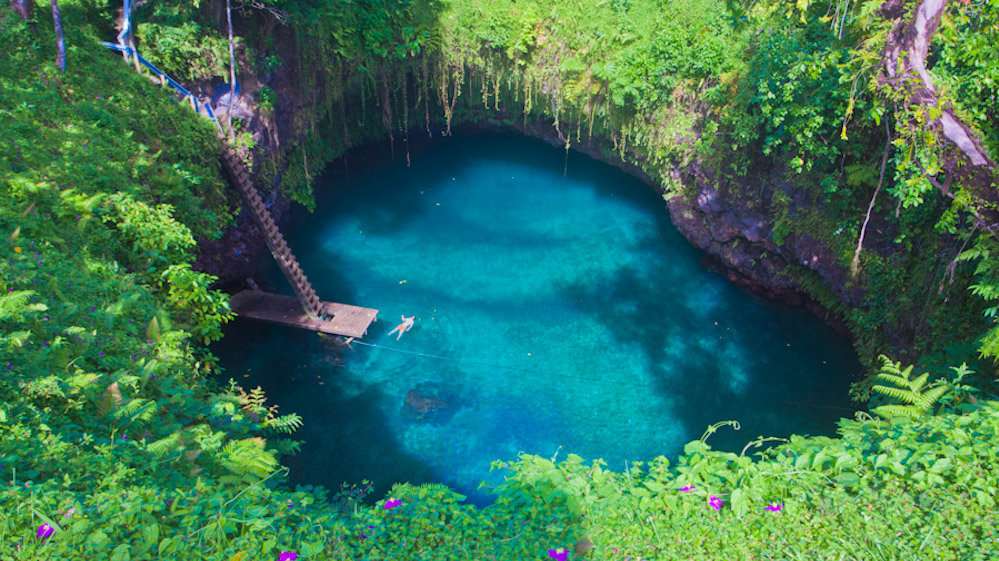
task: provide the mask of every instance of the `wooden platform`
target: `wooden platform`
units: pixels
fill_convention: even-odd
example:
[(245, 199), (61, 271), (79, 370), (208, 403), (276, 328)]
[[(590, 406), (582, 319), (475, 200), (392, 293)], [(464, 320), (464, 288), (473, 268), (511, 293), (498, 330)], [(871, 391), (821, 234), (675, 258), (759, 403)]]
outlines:
[(320, 302), (325, 315), (333, 314), (333, 319), (325, 321), (309, 318), (296, 298), (259, 291), (245, 290), (230, 297), (231, 308), (240, 317), (272, 322), (335, 335), (360, 338), (365, 335), (368, 327), (376, 318), (378, 310), (330, 302)]

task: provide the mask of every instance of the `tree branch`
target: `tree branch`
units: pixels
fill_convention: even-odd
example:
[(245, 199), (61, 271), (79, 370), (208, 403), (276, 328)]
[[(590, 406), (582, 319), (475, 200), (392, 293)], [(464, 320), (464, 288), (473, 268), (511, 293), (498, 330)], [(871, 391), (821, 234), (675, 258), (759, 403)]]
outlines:
[(57, 45), (57, 51), (56, 64), (64, 74), (66, 63), (66, 52), (64, 35), (60, 12), (57, 0), (50, 0), (52, 11), (54, 27)]

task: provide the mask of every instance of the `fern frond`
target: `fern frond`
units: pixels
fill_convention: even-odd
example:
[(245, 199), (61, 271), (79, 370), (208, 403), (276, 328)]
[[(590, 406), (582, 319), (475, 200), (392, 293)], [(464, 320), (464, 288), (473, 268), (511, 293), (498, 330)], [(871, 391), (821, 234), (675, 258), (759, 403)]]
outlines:
[(879, 357), (882, 362), (881, 373), (901, 374), (901, 363), (892, 361), (890, 358), (884, 355), (880, 355)]
[(911, 392), (907, 389), (878, 385), (874, 385), (871, 389), (883, 395), (894, 398), (902, 402), (911, 404)]
[(878, 393), (902, 402), (903, 404), (886, 405), (873, 409), (875, 413), (887, 418), (898, 417), (916, 418), (927, 412), (948, 390), (947, 386), (934, 386), (924, 392), (930, 374), (925, 372), (913, 379), (911, 377), (914, 367), (911, 365), (901, 370), (900, 363), (894, 362), (882, 355), (882, 367), (876, 378), (892, 383), (895, 387), (880, 385), (873, 385), (872, 390)]
[(147, 449), (154, 454), (158, 456), (162, 456), (175, 451), (183, 446), (183, 441), (179, 432), (175, 432), (166, 437), (147, 444)]
[(71, 376), (63, 380), (72, 387), (75, 392), (81, 392), (93, 386), (96, 381), (100, 379), (100, 375), (92, 373), (84, 373)]
[(924, 412), (928, 411), (939, 399), (949, 391), (949, 387), (941, 385), (931, 388), (920, 396), (920, 400), (917, 404)]
[(113, 413), (112, 417), (116, 419), (127, 419), (126, 422), (129, 423), (136, 421), (147, 422), (151, 421), (156, 411), (156, 402), (142, 398), (136, 398), (131, 400)]
[(106, 416), (112, 413), (118, 407), (121, 405), (122, 399), (121, 391), (117, 382), (112, 382), (103, 393), (101, 398), (98, 403), (98, 411), (100, 416)]
[(910, 389), (915, 393), (920, 393), (925, 384), (928, 379), (929, 373), (924, 373), (914, 380), (912, 380), (909, 384)]
[(36, 292), (29, 290), (23, 291), (13, 291), (0, 295), (0, 320), (20, 320), (27, 313), (31, 311), (37, 311), (37, 306), (44, 304), (29, 304), (29, 300)]
[(18, 347), (16, 348), (22, 347), (27, 340), (31, 335), (31, 331), (16, 331), (0, 335), (0, 342), (4, 343), (7, 347), (11, 348)]
[(888, 420), (895, 418), (899, 418), (916, 419), (923, 414), (916, 406), (910, 405), (901, 405), (893, 404), (880, 406), (873, 409), (874, 413)]
[(245, 481), (240, 477), (235, 476), (231, 475), (223, 475), (218, 478), (219, 483), (223, 485), (236, 486), (245, 484)]
[(224, 446), (219, 457), (219, 462), (230, 472), (236, 475), (251, 475), (258, 478), (263, 478), (272, 474), (279, 466), (277, 459), (264, 449), (265, 441), (261, 438), (254, 437), (235, 441), (231, 441)]
[(303, 426), (303, 421), (302, 417), (295, 413), (292, 413), (278, 417), (271, 417), (265, 420), (262, 424), (265, 428), (268, 428), (284, 434), (291, 434)]
[(909, 384), (909, 380), (905, 377), (897, 375), (882, 372), (878, 374), (877, 373), (876, 378), (892, 384), (899, 387), (907, 387)]
[(252, 389), (249, 394), (245, 394), (244, 399), (244, 408), (263, 408), (267, 398), (262, 387), (259, 386)]

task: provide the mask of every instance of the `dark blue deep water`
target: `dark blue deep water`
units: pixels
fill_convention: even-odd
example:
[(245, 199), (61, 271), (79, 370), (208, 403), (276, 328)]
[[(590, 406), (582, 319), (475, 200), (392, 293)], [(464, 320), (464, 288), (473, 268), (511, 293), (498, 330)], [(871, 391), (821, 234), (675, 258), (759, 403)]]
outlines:
[[(675, 455), (711, 423), (738, 419), (743, 430), (722, 429), (708, 444), (736, 451), (759, 435), (833, 434), (838, 417), (851, 415), (847, 385), (860, 368), (849, 343), (806, 312), (766, 302), (743, 291), (701, 265), (702, 253), (689, 245), (672, 226), (663, 200), (647, 186), (608, 166), (525, 138), (492, 135), (453, 138), (424, 151), (408, 169), (403, 161), (345, 179), (341, 162), (319, 181), (318, 210), (285, 232), (321, 298), (380, 309), (379, 318), (362, 341), (341, 348), (314, 333), (239, 320), (228, 326), (226, 339), (213, 348), (227, 372), (246, 388), (262, 385), (273, 403), (304, 416), (302, 453), (287, 460), (294, 481), (338, 488), (341, 482), (374, 481), (377, 499), (396, 481), (448, 483), (478, 502), (486, 500), (476, 487), (499, 476), (488, 471), (493, 459), (514, 460), (519, 453), (602, 458), (618, 472), (630, 461)], [(415, 316), (415, 327), (400, 338), (388, 334), (402, 315)], [(411, 390), (426, 398), (423, 411), (403, 407)], [(292, 294), (268, 262), (275, 289)]]

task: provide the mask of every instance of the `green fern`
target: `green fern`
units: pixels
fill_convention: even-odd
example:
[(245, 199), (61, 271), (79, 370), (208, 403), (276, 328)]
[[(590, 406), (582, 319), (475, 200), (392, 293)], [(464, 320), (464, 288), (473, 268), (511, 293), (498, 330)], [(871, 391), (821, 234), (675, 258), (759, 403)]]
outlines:
[(126, 425), (139, 420), (142, 423), (147, 423), (152, 420), (156, 412), (156, 402), (148, 399), (140, 398), (136, 398), (129, 401), (115, 411), (112, 416), (118, 420), (125, 420)]
[(83, 392), (93, 387), (96, 381), (100, 379), (100, 375), (93, 373), (77, 373), (64, 379), (64, 381), (72, 387), (74, 393)]
[(303, 425), (303, 421), (302, 417), (295, 413), (292, 413), (278, 417), (270, 416), (261, 424), (266, 428), (271, 429), (280, 433), (289, 434), (293, 433)]
[(9, 349), (22, 347), (31, 335), (31, 331), (13, 331), (15, 332), (6, 333), (0, 336), (0, 346), (5, 347)]
[(48, 306), (42, 303), (30, 303), (29, 300), (36, 292), (27, 290), (25, 291), (11, 291), (0, 296), (0, 320), (7, 321), (21, 321), (25, 315), (32, 312), (38, 312), (47, 310)]
[(264, 478), (272, 474), (279, 466), (277, 459), (269, 452), (264, 449), (265, 441), (260, 438), (249, 438), (228, 442), (223, 448), (219, 458), (221, 465), (234, 475), (240, 476), (249, 475), (258, 478)]
[(923, 373), (915, 378), (911, 378), (913, 369), (911, 365), (902, 370), (900, 362), (894, 362), (882, 355), (881, 359), (883, 364), (876, 378), (894, 384), (890, 386), (875, 384), (872, 389), (878, 393), (901, 402), (901, 404), (890, 404), (877, 407), (873, 409), (874, 413), (889, 420), (893, 418), (903, 418), (916, 419), (926, 414), (930, 409), (948, 390), (947, 386), (939, 385), (926, 388), (929, 373)]
[(158, 456), (163, 456), (183, 448), (183, 438), (179, 432), (174, 432), (167, 436), (147, 444), (147, 450)]

